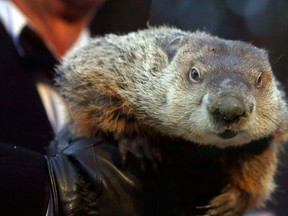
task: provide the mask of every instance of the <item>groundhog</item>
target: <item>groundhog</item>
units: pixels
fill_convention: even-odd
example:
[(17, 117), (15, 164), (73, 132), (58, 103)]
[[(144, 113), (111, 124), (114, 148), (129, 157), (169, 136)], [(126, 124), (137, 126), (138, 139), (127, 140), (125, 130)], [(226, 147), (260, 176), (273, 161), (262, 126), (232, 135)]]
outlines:
[(67, 57), (57, 69), (56, 86), (67, 103), (69, 124), (78, 136), (90, 136), (113, 135), (119, 142), (119, 147), (125, 161), (127, 151), (131, 151), (138, 157), (146, 157), (152, 160), (161, 160), (161, 153), (154, 143), (161, 145), (161, 140), (155, 138), (163, 136), (179, 138), (201, 146), (210, 146), (219, 149), (247, 146), (252, 142), (264, 139), (269, 141), (263, 150), (252, 153), (244, 152), (236, 157), (224, 157), (220, 159), (223, 169), (228, 175), (228, 183), (221, 193), (204, 206), (198, 208), (206, 209), (205, 216), (234, 216), (241, 215), (252, 208), (263, 205), (269, 198), (275, 187), (274, 180), (277, 165), (279, 149), (286, 140), (288, 114), (284, 94), (272, 72), (266, 51), (244, 42), (222, 39), (200, 31), (194, 32), (184, 31), (171, 27), (153, 27), (124, 35), (111, 34), (93, 39), (86, 45)]

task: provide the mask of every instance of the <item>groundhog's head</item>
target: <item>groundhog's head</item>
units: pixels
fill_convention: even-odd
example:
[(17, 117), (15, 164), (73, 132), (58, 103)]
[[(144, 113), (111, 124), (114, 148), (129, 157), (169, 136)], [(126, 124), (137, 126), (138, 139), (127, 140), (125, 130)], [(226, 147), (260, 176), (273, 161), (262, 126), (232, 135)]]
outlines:
[(164, 133), (178, 136), (197, 143), (215, 145), (221, 147), (233, 145), (240, 145), (270, 135), (281, 128), (283, 118), (287, 118), (286, 105), (272, 72), (266, 51), (245, 42), (225, 40), (204, 33), (198, 32), (189, 36), (179, 37), (172, 41), (165, 49), (169, 63), (163, 71), (163, 78), (158, 82), (167, 87), (160, 109), (154, 110), (155, 117), (161, 126), (156, 124), (155, 127), (160, 128)]

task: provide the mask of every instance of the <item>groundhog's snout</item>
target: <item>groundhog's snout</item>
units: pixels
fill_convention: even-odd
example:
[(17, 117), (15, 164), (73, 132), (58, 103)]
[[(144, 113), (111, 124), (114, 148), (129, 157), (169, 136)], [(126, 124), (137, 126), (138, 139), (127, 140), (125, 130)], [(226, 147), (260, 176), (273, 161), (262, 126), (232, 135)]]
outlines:
[(252, 108), (247, 109), (247, 107), (242, 99), (234, 96), (229, 95), (225, 95), (220, 98), (218, 98), (217, 102), (211, 107), (210, 112), (212, 116), (216, 122), (222, 124), (227, 125), (238, 122), (240, 118), (246, 116), (250, 111), (251, 113)]

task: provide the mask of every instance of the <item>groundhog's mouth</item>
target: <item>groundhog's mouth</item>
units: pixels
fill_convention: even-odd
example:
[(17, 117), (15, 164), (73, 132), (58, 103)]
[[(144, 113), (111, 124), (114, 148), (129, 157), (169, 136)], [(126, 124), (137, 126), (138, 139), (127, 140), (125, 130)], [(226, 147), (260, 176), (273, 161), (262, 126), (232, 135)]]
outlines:
[(220, 133), (218, 133), (218, 136), (224, 139), (229, 139), (235, 137), (237, 134), (237, 132), (230, 130), (225, 130), (224, 132)]

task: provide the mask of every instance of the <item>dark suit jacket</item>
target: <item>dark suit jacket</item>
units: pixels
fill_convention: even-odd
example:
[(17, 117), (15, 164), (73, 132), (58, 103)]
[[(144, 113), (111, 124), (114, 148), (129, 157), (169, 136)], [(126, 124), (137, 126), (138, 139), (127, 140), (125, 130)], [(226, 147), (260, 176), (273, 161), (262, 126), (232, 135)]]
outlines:
[(0, 57), (1, 61), (0, 66), (0, 127), (0, 141), (3, 142), (28, 148), (39, 152), (43, 152), (43, 146), (47, 146), (54, 135), (35, 85), (34, 76), (29, 67), (19, 55), (14, 45), (12, 40), (7, 33), (5, 27), (0, 23)]

